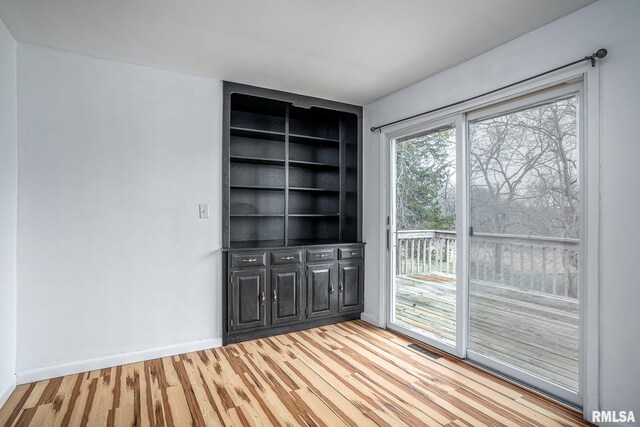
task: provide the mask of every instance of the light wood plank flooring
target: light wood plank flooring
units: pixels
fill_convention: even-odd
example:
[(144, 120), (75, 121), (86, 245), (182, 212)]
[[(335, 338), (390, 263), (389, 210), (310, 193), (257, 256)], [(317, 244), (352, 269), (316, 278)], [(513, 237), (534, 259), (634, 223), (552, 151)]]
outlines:
[(445, 357), (434, 359), (407, 347), (409, 340), (359, 321), (353, 321), (199, 352), (99, 370), (18, 386), (0, 412), (0, 426), (164, 426), (244, 425), (337, 426), (412, 426), (429, 425), (466, 426), (563, 426), (584, 425), (576, 414), (520, 388), (487, 374), (456, 359)]

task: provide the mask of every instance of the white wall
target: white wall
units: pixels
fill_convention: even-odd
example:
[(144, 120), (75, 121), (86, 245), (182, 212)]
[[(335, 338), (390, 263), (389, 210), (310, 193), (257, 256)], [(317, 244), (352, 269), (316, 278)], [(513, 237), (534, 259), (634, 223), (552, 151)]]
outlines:
[[(221, 164), (221, 116), (222, 86), (220, 81), (109, 61), (23, 44), (18, 44), (18, 134), (19, 138), (18, 207), (18, 334), (17, 367), (19, 383), (57, 375), (217, 345), (221, 342), (220, 210)], [(198, 203), (210, 203), (212, 220), (198, 219)]]
[[(636, 0), (602, 0), (570, 15), (453, 68), (375, 102), (365, 107), (365, 165), (374, 165), (365, 169), (365, 212), (378, 212), (382, 203), (380, 191), (380, 137), (368, 131), (369, 127), (438, 107), (518, 80), (579, 58), (601, 47), (609, 48), (609, 55), (602, 64), (600, 113), (601, 139), (601, 279), (601, 352), (601, 410), (634, 410), (637, 418), (640, 413), (640, 316), (640, 283), (638, 279), (638, 261), (640, 257), (640, 199), (637, 188), (640, 177), (640, 133), (635, 126), (640, 109), (640, 85), (638, 81), (640, 66), (640, 2)], [(379, 265), (383, 225), (375, 213), (364, 217), (364, 238), (367, 243), (367, 275), (365, 319), (377, 324), (380, 317), (379, 304), (382, 287)]]
[(16, 241), (17, 207), (17, 108), (16, 81), (16, 42), (0, 19), (0, 408), (16, 384), (15, 372), (16, 366)]

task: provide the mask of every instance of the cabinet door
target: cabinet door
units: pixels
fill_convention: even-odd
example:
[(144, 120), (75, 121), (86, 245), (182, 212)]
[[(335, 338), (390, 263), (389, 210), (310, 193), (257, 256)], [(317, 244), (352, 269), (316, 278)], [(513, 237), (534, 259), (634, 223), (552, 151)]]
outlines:
[(339, 262), (339, 282), (338, 286), (339, 306), (339, 312), (354, 311), (363, 309), (363, 297), (364, 283), (363, 264), (360, 262)]
[(233, 271), (231, 275), (231, 300), (232, 320), (231, 329), (235, 331), (264, 326), (266, 325), (265, 299), (266, 285), (266, 269), (255, 270)]
[(337, 305), (335, 281), (336, 267), (335, 263), (327, 264), (307, 265), (307, 302), (308, 318), (320, 317), (333, 314), (337, 312)]
[(271, 271), (271, 297), (272, 301), (271, 320), (272, 324), (278, 324), (299, 321), (303, 319), (302, 312), (302, 271), (302, 267), (289, 267), (287, 268), (273, 268)]

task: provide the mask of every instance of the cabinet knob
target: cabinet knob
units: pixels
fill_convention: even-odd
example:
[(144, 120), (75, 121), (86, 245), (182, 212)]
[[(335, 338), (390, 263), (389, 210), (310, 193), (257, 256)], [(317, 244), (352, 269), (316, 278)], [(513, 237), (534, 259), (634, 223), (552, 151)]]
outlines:
[(264, 291), (261, 291), (260, 294), (260, 304), (263, 305), (264, 305), (265, 301), (265, 295)]

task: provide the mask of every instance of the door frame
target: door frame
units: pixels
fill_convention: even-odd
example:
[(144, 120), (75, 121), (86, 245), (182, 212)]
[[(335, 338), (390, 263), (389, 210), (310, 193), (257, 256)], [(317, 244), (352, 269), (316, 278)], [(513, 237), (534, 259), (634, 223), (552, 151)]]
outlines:
[(389, 157), (389, 199), (387, 203), (389, 207), (389, 222), (388, 227), (389, 243), (388, 267), (390, 271), (389, 276), (389, 285), (387, 290), (386, 327), (423, 342), (431, 346), (461, 358), (466, 357), (466, 349), (467, 307), (466, 272), (467, 261), (466, 250), (468, 237), (466, 233), (459, 233), (456, 237), (456, 299), (456, 341), (454, 345), (438, 340), (420, 333), (415, 330), (393, 322), (393, 315), (395, 304), (395, 293), (393, 287), (395, 272), (396, 235), (395, 182), (395, 157), (396, 141), (401, 138), (416, 136), (432, 132), (445, 128), (455, 128), (456, 152), (456, 230), (463, 230), (468, 229), (465, 212), (467, 208), (467, 203), (465, 199), (467, 181), (465, 172), (463, 167), (466, 160), (464, 117), (460, 114), (455, 114), (433, 119), (421, 121), (387, 134), (389, 141), (388, 145)]
[[(394, 125), (389, 126), (381, 130), (378, 137), (381, 199), (378, 221), (380, 225), (376, 238), (380, 242), (378, 256), (378, 273), (380, 280), (378, 307), (379, 319), (365, 318), (385, 329), (390, 319), (389, 302), (393, 276), (390, 232), (391, 200), (391, 141), (400, 131), (444, 117), (460, 114), (521, 96), (529, 95), (564, 83), (583, 79), (583, 97), (580, 129), (583, 141), (581, 148), (583, 186), (582, 190), (583, 200), (580, 214), (583, 219), (581, 230), (581, 248), (582, 260), (580, 270), (582, 291), (580, 308), (581, 352), (580, 396), (582, 400), (583, 417), (587, 420), (592, 421), (592, 412), (600, 410), (600, 292), (600, 179), (600, 63), (594, 67), (581, 63), (493, 94)], [(419, 107), (426, 109), (438, 106), (426, 104)]]
[[(584, 230), (584, 221), (583, 214), (586, 210), (584, 206), (584, 197), (585, 193), (582, 184), (585, 180), (583, 151), (584, 142), (582, 138), (583, 110), (584, 99), (583, 98), (584, 86), (582, 81), (573, 83), (569, 83), (537, 93), (503, 102), (499, 104), (475, 110), (466, 114), (466, 131), (472, 122), (506, 114), (574, 96), (577, 96), (577, 104), (578, 118), (577, 122), (579, 167), (578, 174), (580, 184), (579, 191), (580, 196), (578, 229), (579, 236), (578, 290), (583, 287), (583, 255), (586, 250), (582, 237)], [(494, 357), (483, 354), (469, 348), (467, 352), (468, 360), (506, 376), (525, 383), (533, 387), (578, 407), (582, 406), (581, 388), (582, 384), (582, 378), (579, 379), (579, 389), (575, 392), (552, 382), (542, 376), (529, 372), (522, 368), (510, 365)], [(579, 376), (581, 377), (583, 360), (582, 356), (583, 352), (579, 351)], [(578, 304), (582, 307), (583, 301), (582, 296), (579, 292)], [(582, 313), (580, 313), (580, 325), (581, 331), (584, 326), (582, 322)], [(467, 149), (471, 152), (470, 141), (466, 140)], [(582, 350), (583, 340), (579, 336), (579, 346)], [(466, 215), (471, 219), (470, 209)], [(470, 169), (470, 163), (465, 168)]]

